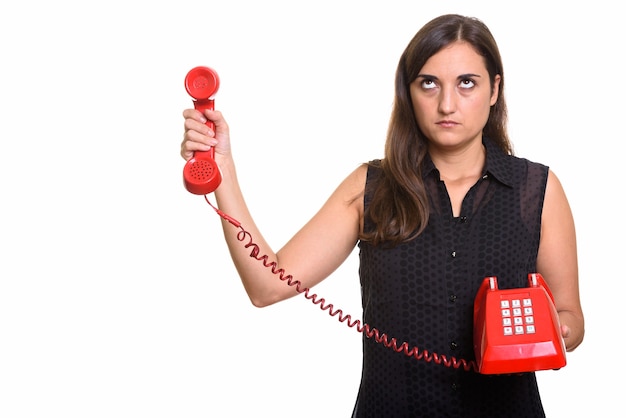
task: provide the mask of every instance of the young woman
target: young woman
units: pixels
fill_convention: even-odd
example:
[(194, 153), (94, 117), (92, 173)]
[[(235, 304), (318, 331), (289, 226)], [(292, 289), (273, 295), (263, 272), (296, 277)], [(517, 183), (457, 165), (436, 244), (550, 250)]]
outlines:
[[(343, 181), (315, 215), (285, 246), (276, 252), (270, 248), (255, 225), (238, 184), (227, 122), (219, 111), (183, 111), (185, 132), (181, 148), (182, 157), (189, 160), (195, 152), (215, 147), (215, 157), (224, 179), (214, 195), (219, 209), (244, 224), (264, 254), (309, 289), (326, 278), (359, 246), (363, 313), (363, 322), (402, 342), (453, 358), (473, 360), (473, 300), (485, 276), (497, 276), (499, 288), (527, 287), (528, 273), (539, 272), (545, 279), (554, 297), (566, 350), (574, 350), (583, 340), (584, 322), (579, 293), (575, 228), (568, 201), (558, 178), (547, 166), (514, 156), (507, 132), (507, 110), (504, 98), (504, 73), (498, 47), (488, 28), (478, 19), (456, 15), (443, 15), (429, 22), (417, 32), (400, 58), (396, 74), (395, 101), (388, 130), (384, 158), (361, 165)], [(487, 375), (408, 357), (364, 336), (362, 379), (352, 417), (544, 417), (544, 413), (534, 372), (499, 375)], [(251, 302), (260, 308), (299, 294), (251, 256), (227, 221), (223, 221), (225, 240)], [(214, 131), (204, 124), (208, 119), (215, 123)]]

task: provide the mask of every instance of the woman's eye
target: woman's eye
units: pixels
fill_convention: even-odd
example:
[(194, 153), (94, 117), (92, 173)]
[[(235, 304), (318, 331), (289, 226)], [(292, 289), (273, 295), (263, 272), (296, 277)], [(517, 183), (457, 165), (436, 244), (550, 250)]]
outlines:
[(466, 89), (474, 87), (474, 83), (473, 81), (469, 79), (466, 79), (461, 81), (460, 86), (461, 88)]
[(436, 87), (436, 85), (434, 81), (432, 80), (423, 80), (421, 84), (423, 89), (432, 89)]

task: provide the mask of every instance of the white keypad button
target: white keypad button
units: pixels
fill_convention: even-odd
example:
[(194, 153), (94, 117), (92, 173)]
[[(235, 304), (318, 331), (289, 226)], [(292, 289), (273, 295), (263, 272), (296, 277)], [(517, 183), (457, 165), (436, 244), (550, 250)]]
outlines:
[(534, 318), (534, 312), (532, 306), (532, 300), (529, 298), (520, 298), (522, 299), (501, 300), (500, 303), (501, 308), (503, 332), (505, 336), (514, 335), (532, 334), (536, 332)]

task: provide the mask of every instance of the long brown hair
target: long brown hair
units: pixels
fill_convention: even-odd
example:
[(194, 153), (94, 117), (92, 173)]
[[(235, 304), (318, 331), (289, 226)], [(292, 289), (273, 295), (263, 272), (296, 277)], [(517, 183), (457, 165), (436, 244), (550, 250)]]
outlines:
[(506, 153), (514, 154), (507, 132), (507, 110), (504, 95), (504, 78), (502, 61), (496, 42), (487, 26), (480, 20), (455, 14), (449, 14), (435, 18), (422, 27), (411, 40), (400, 58), (395, 77), (395, 97), (389, 124), (383, 159), (375, 164), (382, 168), (383, 173), (376, 185), (365, 215), (372, 221), (374, 228), (363, 232), (361, 239), (376, 244), (383, 242), (395, 244), (407, 241), (419, 235), (426, 227), (430, 212), (427, 195), (421, 173), (422, 165), (428, 149), (428, 140), (418, 127), (410, 95), (410, 85), (416, 78), (423, 66), (429, 58), (451, 43), (461, 40), (470, 44), (484, 59), (493, 90), (496, 75), (500, 75), (499, 93), (496, 104), (491, 107), (488, 120), (483, 130), (483, 135), (490, 138)]

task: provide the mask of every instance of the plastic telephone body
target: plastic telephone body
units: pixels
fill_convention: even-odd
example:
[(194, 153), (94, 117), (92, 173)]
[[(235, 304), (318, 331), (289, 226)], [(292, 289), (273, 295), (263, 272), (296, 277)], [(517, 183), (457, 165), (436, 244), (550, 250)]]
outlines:
[[(193, 194), (204, 195), (211, 193), (216, 190), (220, 184), (222, 179), (220, 170), (214, 159), (214, 149), (213, 147), (208, 151), (196, 151), (193, 157), (186, 162), (183, 171), (183, 177), (185, 188)], [(216, 72), (212, 68), (200, 66), (190, 70), (185, 78), (185, 87), (187, 92), (193, 99), (194, 108), (201, 111), (207, 109), (214, 110), (214, 97), (219, 87), (219, 78)], [(214, 130), (214, 125), (211, 121), (207, 121), (207, 126)]]
[(474, 348), (479, 374), (508, 374), (561, 368), (566, 365), (565, 346), (561, 334), (558, 316), (554, 303), (553, 297), (542, 276), (537, 273), (528, 274), (529, 288), (523, 288), (498, 290), (496, 277), (485, 278), (475, 298), (474, 311)]

